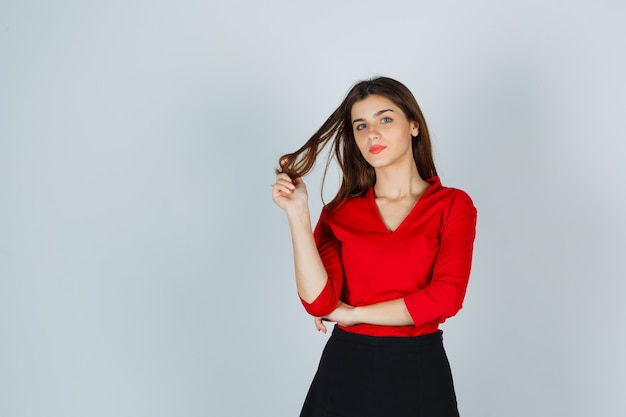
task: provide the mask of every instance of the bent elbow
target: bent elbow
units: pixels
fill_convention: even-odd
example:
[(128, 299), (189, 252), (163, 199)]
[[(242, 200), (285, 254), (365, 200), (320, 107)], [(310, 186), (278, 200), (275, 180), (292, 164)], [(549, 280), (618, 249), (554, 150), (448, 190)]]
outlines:
[(444, 311), (441, 322), (442, 323), (446, 320), (455, 316), (463, 307), (462, 301), (461, 303), (455, 303), (448, 305), (446, 309)]
[(316, 300), (311, 303), (308, 303), (301, 298), (301, 301), (304, 307), (308, 314), (315, 317), (323, 317), (333, 312), (337, 303), (337, 302), (331, 303), (333, 302), (319, 302), (322, 300)]

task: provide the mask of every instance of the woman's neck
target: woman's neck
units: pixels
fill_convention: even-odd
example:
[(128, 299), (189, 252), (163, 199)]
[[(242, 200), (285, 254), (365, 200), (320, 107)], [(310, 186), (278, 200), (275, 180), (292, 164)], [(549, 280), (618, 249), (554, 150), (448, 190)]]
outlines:
[(419, 196), (429, 187), (429, 183), (422, 179), (414, 163), (403, 167), (387, 167), (383, 169), (376, 169), (376, 182), (374, 186), (374, 192), (377, 198), (400, 199), (411, 196)]

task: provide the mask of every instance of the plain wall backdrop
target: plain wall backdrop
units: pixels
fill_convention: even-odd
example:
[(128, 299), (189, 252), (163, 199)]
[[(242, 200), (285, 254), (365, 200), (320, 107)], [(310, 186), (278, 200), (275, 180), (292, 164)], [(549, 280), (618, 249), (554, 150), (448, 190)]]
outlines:
[[(479, 211), (474, 267), (463, 311), (443, 325), (462, 417), (623, 417), (625, 360), (626, 196), (626, 123), (626, 34), (624, 2), (614, 1), (286, 1), (1, 1), (0, 6), (0, 415), (4, 417), (297, 416), (327, 337), (315, 331), (296, 296), (288, 230), (284, 214), (270, 201), (276, 158), (299, 147), (327, 119), (354, 81), (384, 74), (404, 82), (415, 94), (429, 124), (442, 183), (467, 190)], [(314, 217), (320, 211), (320, 169), (307, 179)], [(324, 192), (328, 200), (335, 190), (333, 173)]]

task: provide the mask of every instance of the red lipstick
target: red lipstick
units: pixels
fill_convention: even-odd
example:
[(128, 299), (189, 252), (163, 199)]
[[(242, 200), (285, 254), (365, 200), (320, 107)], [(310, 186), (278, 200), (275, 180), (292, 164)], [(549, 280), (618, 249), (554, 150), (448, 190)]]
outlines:
[(369, 152), (373, 154), (377, 154), (381, 152), (385, 149), (386, 149), (386, 146), (380, 145), (374, 145), (370, 147)]

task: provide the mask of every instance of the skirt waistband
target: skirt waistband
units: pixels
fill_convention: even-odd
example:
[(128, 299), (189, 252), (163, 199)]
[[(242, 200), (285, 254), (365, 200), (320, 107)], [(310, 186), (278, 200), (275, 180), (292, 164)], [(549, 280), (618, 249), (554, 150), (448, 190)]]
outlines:
[(375, 336), (353, 333), (342, 329), (335, 325), (331, 337), (339, 341), (344, 341), (350, 343), (382, 347), (418, 347), (442, 343), (442, 333), (441, 329), (434, 333), (424, 335), (404, 337), (398, 336)]

